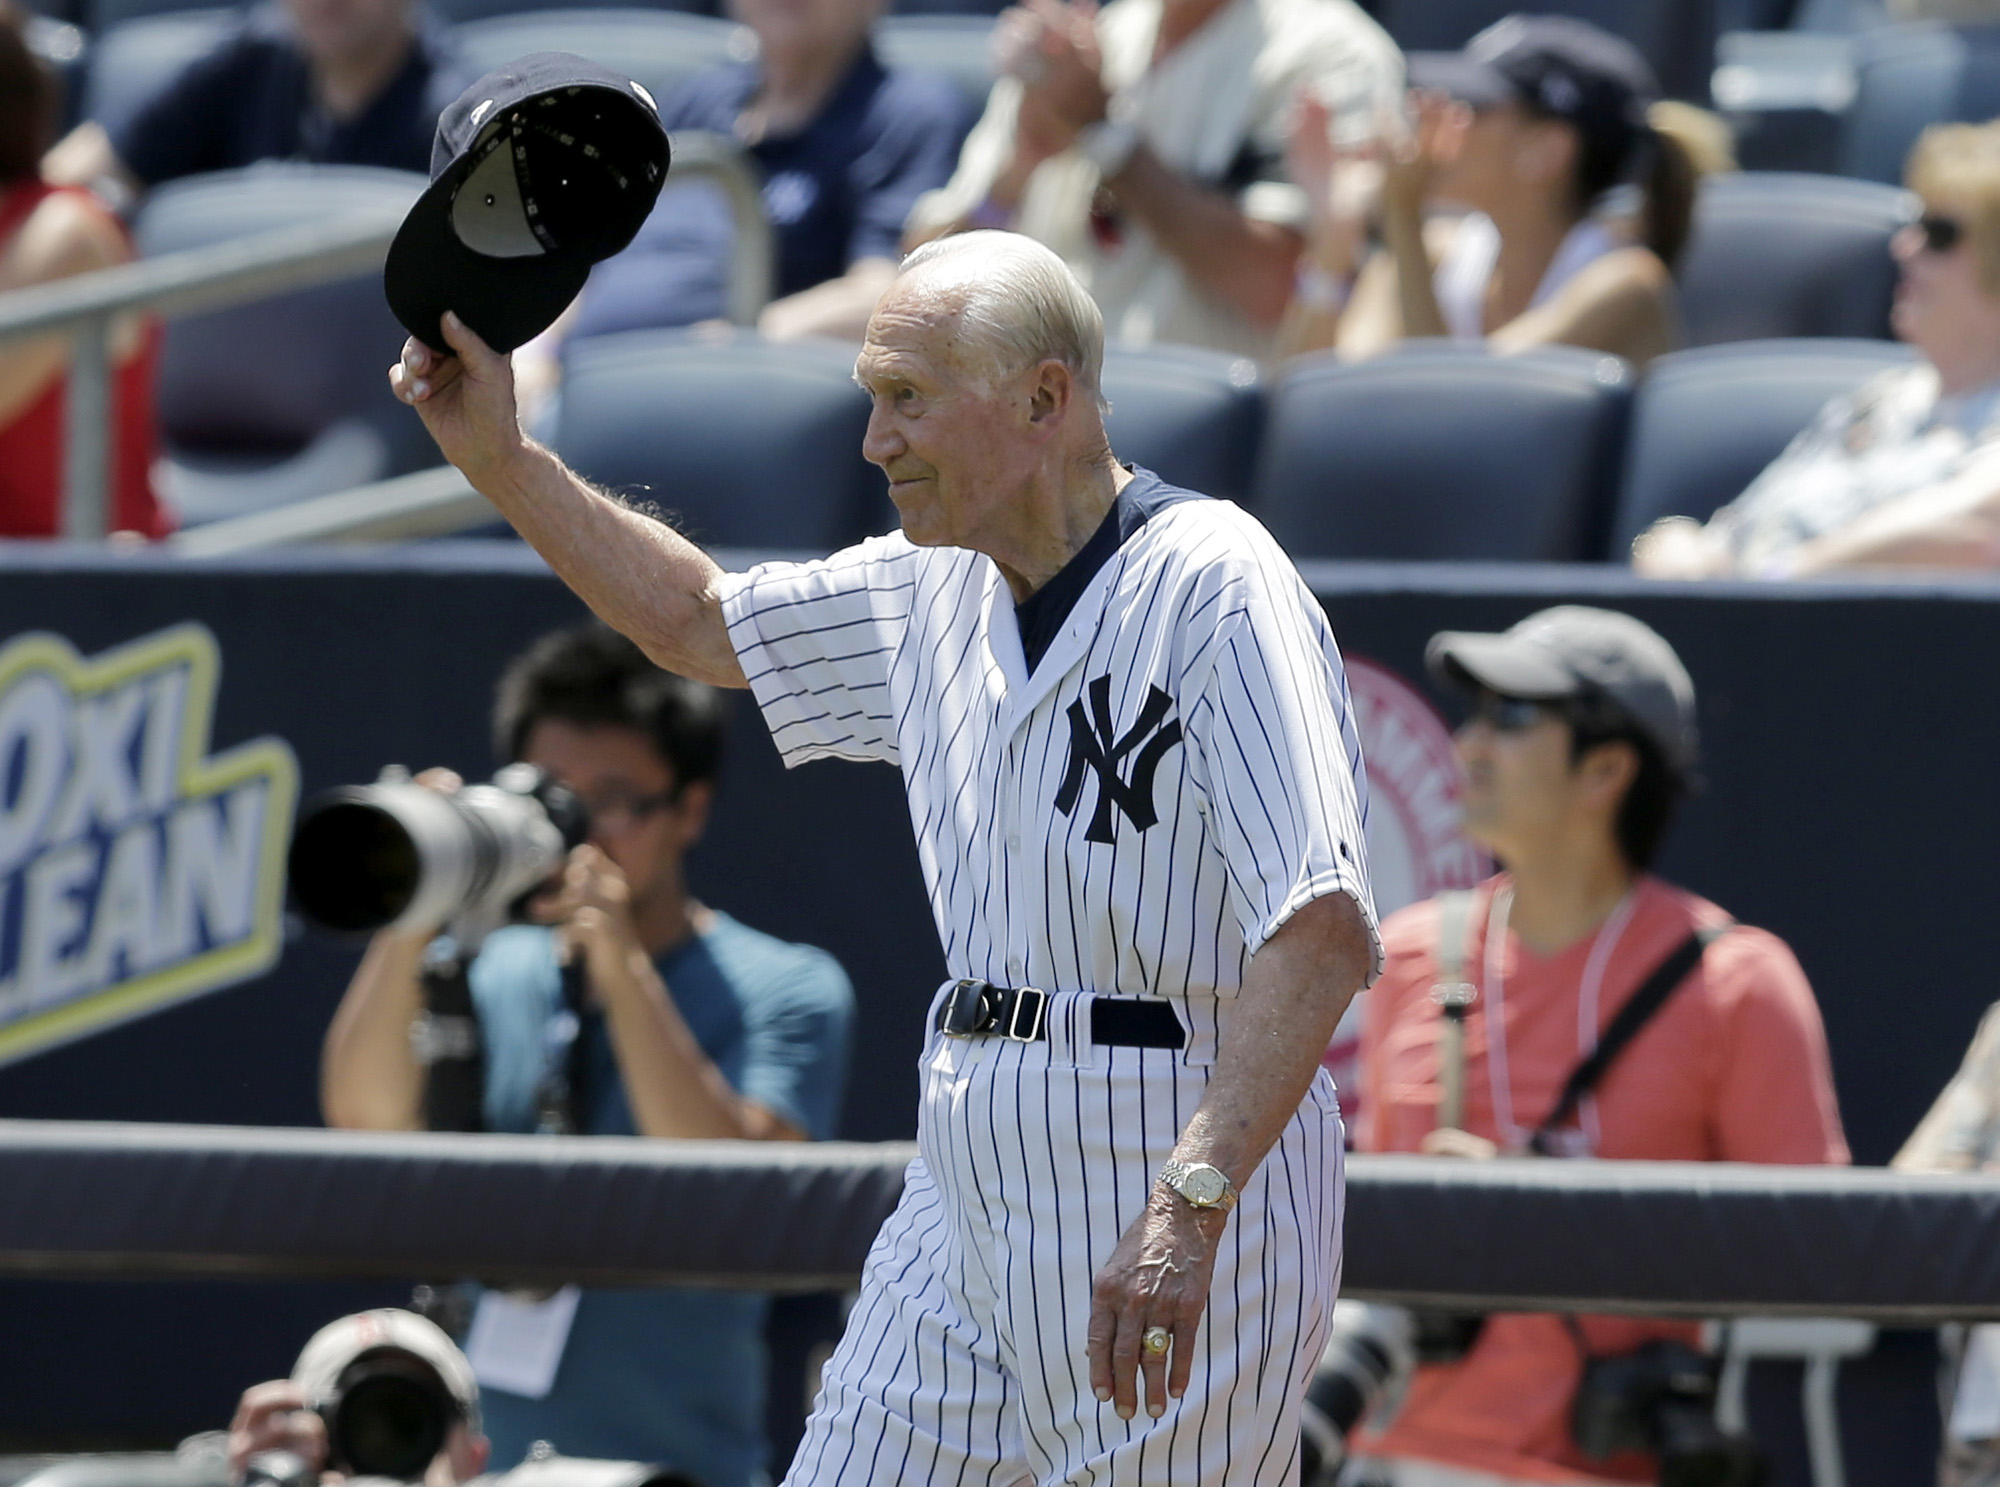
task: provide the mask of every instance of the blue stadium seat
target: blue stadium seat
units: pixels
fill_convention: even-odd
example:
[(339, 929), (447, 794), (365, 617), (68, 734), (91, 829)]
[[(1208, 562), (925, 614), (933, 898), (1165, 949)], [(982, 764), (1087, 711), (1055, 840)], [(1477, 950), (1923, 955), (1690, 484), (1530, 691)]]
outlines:
[(1632, 381), (1630, 369), (1618, 358), (1564, 347), (1505, 357), (1441, 342), (1417, 342), (1376, 360), (1352, 365), (1317, 356), (1293, 363), (1272, 389), (1253, 508), (1295, 557), (1345, 559), (1572, 561), (1593, 558), (1601, 548)]
[(1920, 23), (1865, 32), (1855, 40), (1856, 97), (1844, 115), (1838, 159), (1842, 174), (1889, 184), (1902, 182), (1905, 157), (1924, 128), (1939, 122), (1988, 119), (2000, 113), (2000, 27), (1953, 27), (1939, 23)]
[(1912, 361), (1915, 352), (1897, 342), (1819, 338), (1736, 343), (1677, 352), (1651, 364), (1635, 396), (1622, 480), (1607, 557), (1623, 562), (1636, 535), (1665, 515), (1682, 515), (1704, 520), (1746, 488), (1832, 397), (1848, 392), (1882, 370)]
[(705, 545), (828, 552), (891, 525), (884, 477), (860, 455), (870, 405), (852, 380), (855, 347), (833, 342), (773, 344), (745, 332), (635, 331), (572, 342), (552, 444), (574, 468), (592, 481), (673, 512), (690, 535)]
[(90, 49), (83, 91), (82, 116), (98, 123), (114, 134), (193, 62), (214, 48), (242, 20), (239, 9), (221, 7), (183, 10), (127, 20), (102, 32)]
[(1702, 184), (1692, 235), (1678, 268), (1681, 304), (1689, 346), (1731, 341), (1809, 336), (1886, 337), (1896, 271), (1888, 253), (1889, 240), (1909, 214), (1909, 197), (1895, 188), (1876, 183), (1805, 174), (1747, 172), (1710, 178)]
[(746, 29), (712, 16), (655, 8), (582, 8), (521, 11), (467, 20), (453, 30), (473, 74), (482, 74), (525, 54), (542, 51), (568, 51), (620, 70), (663, 100), (686, 78), (718, 63), (751, 55), (754, 45)]
[(1403, 51), (1454, 50), (1491, 23), (1516, 12), (1565, 15), (1583, 19), (1630, 42), (1649, 62), (1666, 91), (1675, 96), (1706, 98), (1707, 75), (1713, 61), (1715, 30), (1711, 6), (1687, 4), (1685, 0), (1383, 0), (1370, 8)]
[(1172, 483), (1243, 503), (1249, 496), (1264, 411), (1256, 363), (1246, 359), (1190, 347), (1165, 346), (1149, 348), (1110, 348), (1106, 355), (1103, 392), (1113, 408), (1106, 422), (1112, 448), (1119, 458), (1150, 468)]
[(976, 13), (938, 13), (894, 14), (883, 17), (874, 28), (874, 44), (886, 67), (942, 74), (952, 80), (966, 102), (966, 127), (983, 112), (993, 78), (991, 49), (992, 15), (983, 11)]
[[(379, 271), (169, 323), (157, 391), (170, 494), (191, 524), (327, 493), (437, 463), (440, 458), (415, 414), (390, 395), (385, 376), (405, 337), (384, 302)], [(171, 182), (150, 193), (135, 226), (140, 252), (150, 257), (286, 227), (377, 211), (393, 220), (427, 184), (416, 174), (371, 168), (269, 164)]]

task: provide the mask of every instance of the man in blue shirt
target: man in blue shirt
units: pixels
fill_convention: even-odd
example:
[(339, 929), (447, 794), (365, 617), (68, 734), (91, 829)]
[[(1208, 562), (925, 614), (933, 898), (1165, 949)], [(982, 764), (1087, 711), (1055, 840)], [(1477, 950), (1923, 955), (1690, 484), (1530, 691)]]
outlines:
[[(668, 131), (714, 131), (742, 142), (763, 175), (763, 202), (777, 241), (774, 298), (759, 327), (770, 336), (847, 335), (858, 341), (868, 313), (893, 274), (904, 220), (918, 196), (949, 179), (969, 119), (957, 90), (945, 77), (885, 70), (868, 40), (881, 0), (732, 0), (731, 11), (757, 36), (757, 61), (706, 70), (661, 104)], [(724, 316), (731, 233), (728, 213), (718, 193), (670, 184), (647, 224), (627, 251), (598, 267), (578, 306), (571, 333), (580, 336), (635, 328), (682, 325)]]
[(253, 9), (217, 47), (195, 61), (111, 135), (93, 121), (80, 125), (48, 154), (43, 174), (64, 184), (111, 184), (131, 194), (185, 175), (240, 167), (264, 160), (373, 165), (428, 174), (433, 133), (440, 110), (473, 80), (438, 26), (426, 23), (413, 0), (287, 0)]
[[(578, 793), (590, 815), (591, 835), (535, 904), (535, 917), (553, 928), (519, 925), (488, 937), (469, 973), (485, 1052), (484, 1121), (490, 1130), (529, 1132), (548, 1126), (551, 1090), (561, 1092), (560, 1123), (587, 1134), (803, 1140), (831, 1136), (837, 1119), (853, 1007), (850, 985), (829, 954), (764, 936), (688, 895), (683, 864), (706, 822), (724, 736), (724, 702), (714, 690), (658, 670), (628, 640), (596, 624), (546, 637), (507, 670), (495, 715), (499, 752), (543, 767)], [(490, 1294), (479, 1302), (560, 1338), (559, 1361), (542, 1397), (521, 1380), (520, 1360), (482, 1350), (480, 1316), (467, 1343), (484, 1388), (486, 1428), (503, 1469), (539, 1438), (567, 1454), (649, 1460), (681, 1468), (713, 1487), (746, 1487), (764, 1479), (764, 1297), (738, 1293), (655, 1289), (589, 1292), (538, 1304)], [(409, 1036), (420, 1009), (419, 969), (430, 935), (384, 932), (371, 943), (327, 1035), (321, 1101), (329, 1126), (366, 1129), (421, 1129), (424, 1078)], [(563, 960), (581, 961), (589, 991), (581, 1019), (568, 1015), (562, 991)], [(437, 770), (421, 778), (438, 789), (456, 788), (456, 778)]]

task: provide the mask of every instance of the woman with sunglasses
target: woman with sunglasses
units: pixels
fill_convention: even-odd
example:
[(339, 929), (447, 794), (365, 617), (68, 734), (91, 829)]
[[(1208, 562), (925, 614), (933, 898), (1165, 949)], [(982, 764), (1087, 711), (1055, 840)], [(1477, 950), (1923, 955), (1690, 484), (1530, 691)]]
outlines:
[[(1448, 337), (1506, 352), (1562, 343), (1610, 352), (1642, 364), (1680, 341), (1670, 271), (1688, 235), (1699, 160), (1726, 166), (1727, 147), (1696, 139), (1695, 109), (1656, 103), (1657, 87), (1645, 60), (1626, 42), (1582, 21), (1553, 16), (1510, 16), (1477, 35), (1461, 53), (1411, 55), (1412, 117), (1408, 141), (1390, 153), (1345, 151), (1327, 136), (1325, 110), (1303, 98), (1291, 140), (1291, 168), (1311, 203), (1311, 226), (1283, 336), (1288, 354), (1330, 347), (1349, 359), (1367, 358), (1411, 337)], [(1363, 259), (1370, 217), (1378, 219), (1382, 249)], [(1425, 219), (1440, 207), (1465, 209), (1462, 215)]]
[(1901, 271), (1890, 322), (1897, 336), (1921, 353), (1916, 363), (1883, 373), (1853, 393), (1835, 398), (1752, 485), (1705, 524), (1683, 517), (1668, 517), (1644, 532), (1632, 548), (1635, 569), (1657, 577), (1739, 576), (1781, 578), (1854, 568), (1989, 568), (2000, 564), (2000, 124), (1960, 125), (1928, 129), (1910, 155), (1906, 180), (1922, 202), (1922, 215), (1897, 233), (1890, 248)]

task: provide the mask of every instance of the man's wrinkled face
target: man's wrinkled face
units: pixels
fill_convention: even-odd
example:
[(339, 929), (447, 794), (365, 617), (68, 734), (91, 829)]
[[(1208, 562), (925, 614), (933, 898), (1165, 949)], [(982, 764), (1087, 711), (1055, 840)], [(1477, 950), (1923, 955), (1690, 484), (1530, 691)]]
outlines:
[(854, 375), (873, 403), (863, 448), (864, 457), (884, 469), (905, 536), (918, 545), (976, 547), (1030, 469), (1038, 449), (1027, 436), (1029, 397), (1024, 374), (995, 378), (967, 352), (957, 334), (957, 313), (936, 297), (900, 284), (889, 291), (871, 319)]

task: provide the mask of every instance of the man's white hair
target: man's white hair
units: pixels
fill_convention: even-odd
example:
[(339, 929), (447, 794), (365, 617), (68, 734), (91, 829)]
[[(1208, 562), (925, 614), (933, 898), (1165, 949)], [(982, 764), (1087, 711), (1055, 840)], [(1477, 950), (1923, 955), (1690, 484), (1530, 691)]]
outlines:
[(902, 261), (898, 280), (921, 279), (923, 289), (946, 296), (958, 314), (961, 337), (995, 379), (1013, 375), (1045, 360), (1054, 360), (1069, 368), (1102, 410), (1103, 317), (1091, 296), (1060, 256), (1033, 238), (1005, 231), (978, 230), (946, 236), (918, 247)]

